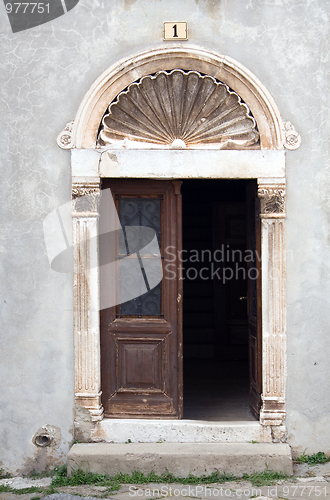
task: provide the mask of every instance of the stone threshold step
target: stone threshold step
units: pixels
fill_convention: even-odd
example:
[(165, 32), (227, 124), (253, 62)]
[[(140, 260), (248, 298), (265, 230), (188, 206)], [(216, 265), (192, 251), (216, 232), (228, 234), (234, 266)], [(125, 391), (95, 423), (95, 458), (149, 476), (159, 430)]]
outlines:
[(177, 476), (186, 476), (190, 473), (199, 476), (204, 474), (208, 475), (216, 471), (223, 473), (231, 473), (237, 476), (241, 476), (245, 473), (261, 472), (269, 469), (289, 475), (293, 475), (291, 450), (288, 444), (262, 443), (157, 443), (130, 443), (126, 444), (108, 443), (80, 443), (74, 445), (69, 451), (67, 461), (68, 473), (79, 468), (96, 473), (114, 475), (120, 472), (125, 473), (131, 473), (138, 470), (147, 473), (154, 471), (158, 476), (167, 470)]
[(133, 443), (156, 443), (158, 442), (179, 443), (250, 443), (253, 441), (260, 443), (272, 443), (271, 426), (263, 426), (258, 422), (254, 421), (236, 422), (221, 422), (186, 420), (166, 420), (144, 419), (106, 419), (106, 418), (96, 424), (92, 432), (92, 442), (124, 443), (129, 440)]

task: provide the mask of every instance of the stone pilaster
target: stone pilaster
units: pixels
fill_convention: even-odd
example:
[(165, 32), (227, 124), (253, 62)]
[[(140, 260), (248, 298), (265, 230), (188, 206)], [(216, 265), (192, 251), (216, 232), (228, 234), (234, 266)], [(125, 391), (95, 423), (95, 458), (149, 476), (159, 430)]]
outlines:
[(100, 344), (99, 307), (98, 243), (98, 202), (100, 194), (100, 188), (99, 179), (88, 179), (88, 181), (74, 181), (72, 187), (73, 242), (74, 248), (74, 331), (75, 353), (75, 395), (76, 403), (90, 410), (92, 421), (100, 421), (103, 417), (103, 408), (101, 402)]
[(282, 425), (285, 417), (286, 354), (286, 305), (285, 236), (285, 184), (271, 182), (258, 184), (258, 194), (260, 203), (262, 262), (262, 355), (263, 377), (262, 404), (260, 415), (260, 422), (264, 425)]

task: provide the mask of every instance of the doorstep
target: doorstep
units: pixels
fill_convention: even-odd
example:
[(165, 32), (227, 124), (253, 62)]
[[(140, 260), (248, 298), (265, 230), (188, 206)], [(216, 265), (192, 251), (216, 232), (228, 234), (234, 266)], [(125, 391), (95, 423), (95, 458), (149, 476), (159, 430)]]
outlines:
[(291, 450), (288, 444), (266, 443), (169, 443), (82, 443), (73, 445), (69, 452), (67, 460), (68, 473), (79, 468), (95, 473), (114, 475), (120, 473), (131, 473), (138, 470), (146, 474), (153, 472), (159, 475), (166, 471), (182, 477), (191, 474), (199, 476), (204, 474), (208, 475), (214, 472), (233, 474), (240, 477), (244, 474), (250, 474), (264, 471), (268, 469), (289, 475), (293, 475)]
[(93, 442), (126, 443), (124, 442), (141, 443), (155, 443), (159, 442), (174, 443), (249, 443), (253, 442), (264, 443), (272, 443), (271, 426), (263, 426), (257, 421), (231, 421), (226, 422), (189, 420), (167, 420), (145, 419), (106, 419), (106, 418), (96, 424), (92, 432), (91, 437)]

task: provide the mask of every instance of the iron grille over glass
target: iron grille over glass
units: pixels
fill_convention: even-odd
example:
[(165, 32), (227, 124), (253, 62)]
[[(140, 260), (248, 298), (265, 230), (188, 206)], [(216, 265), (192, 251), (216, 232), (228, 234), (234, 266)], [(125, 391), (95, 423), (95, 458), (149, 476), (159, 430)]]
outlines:
[(119, 197), (118, 209), (120, 222), (122, 226), (123, 230), (119, 239), (119, 257), (120, 261), (119, 270), (119, 276), (120, 286), (123, 296), (125, 296), (125, 290), (129, 291), (133, 286), (141, 290), (141, 294), (137, 297), (122, 303), (119, 307), (119, 316), (161, 316), (161, 282), (152, 287), (152, 277), (154, 273), (154, 260), (151, 255), (148, 259), (148, 251), (143, 251), (156, 235), (159, 247), (161, 247), (161, 197)]

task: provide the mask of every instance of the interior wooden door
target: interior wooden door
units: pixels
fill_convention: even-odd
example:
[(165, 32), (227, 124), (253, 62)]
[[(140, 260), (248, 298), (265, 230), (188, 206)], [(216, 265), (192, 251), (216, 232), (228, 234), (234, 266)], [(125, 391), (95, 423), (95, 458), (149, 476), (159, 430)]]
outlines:
[[(181, 249), (181, 206), (180, 181), (166, 181), (107, 179), (103, 181), (102, 189), (110, 188), (118, 212), (120, 223), (126, 235), (137, 226), (150, 228), (156, 233), (163, 265), (163, 278), (157, 286), (153, 287), (149, 284), (147, 291), (140, 296), (101, 311), (101, 356), (102, 400), (106, 417), (119, 418), (182, 418), (182, 281), (178, 276), (176, 252)], [(109, 260), (118, 262), (118, 267), (125, 265), (139, 267), (144, 278), (148, 278), (148, 254), (143, 260), (138, 252), (133, 255), (121, 248), (120, 241), (114, 237), (100, 239), (100, 255)], [(100, 271), (101, 287), (112, 286), (108, 279), (102, 279), (102, 265)], [(112, 281), (123, 279), (120, 270), (111, 277)]]
[(247, 245), (246, 236), (247, 227), (246, 220), (246, 207), (244, 202), (224, 202), (213, 204), (213, 227), (214, 255), (218, 252), (222, 260), (221, 265), (226, 270), (220, 280), (215, 276), (214, 283), (215, 305), (215, 355), (217, 359), (228, 360), (246, 360), (248, 356), (247, 315), (247, 287), (245, 254)]
[(262, 310), (261, 297), (261, 274), (262, 270), (261, 255), (261, 235), (259, 201), (257, 195), (257, 185), (255, 181), (251, 181), (247, 187), (247, 246), (251, 253), (251, 260), (247, 263), (248, 271), (248, 324), (249, 346), (250, 400), (250, 405), (253, 412), (258, 419), (261, 405), (262, 381), (262, 331), (261, 314)]

